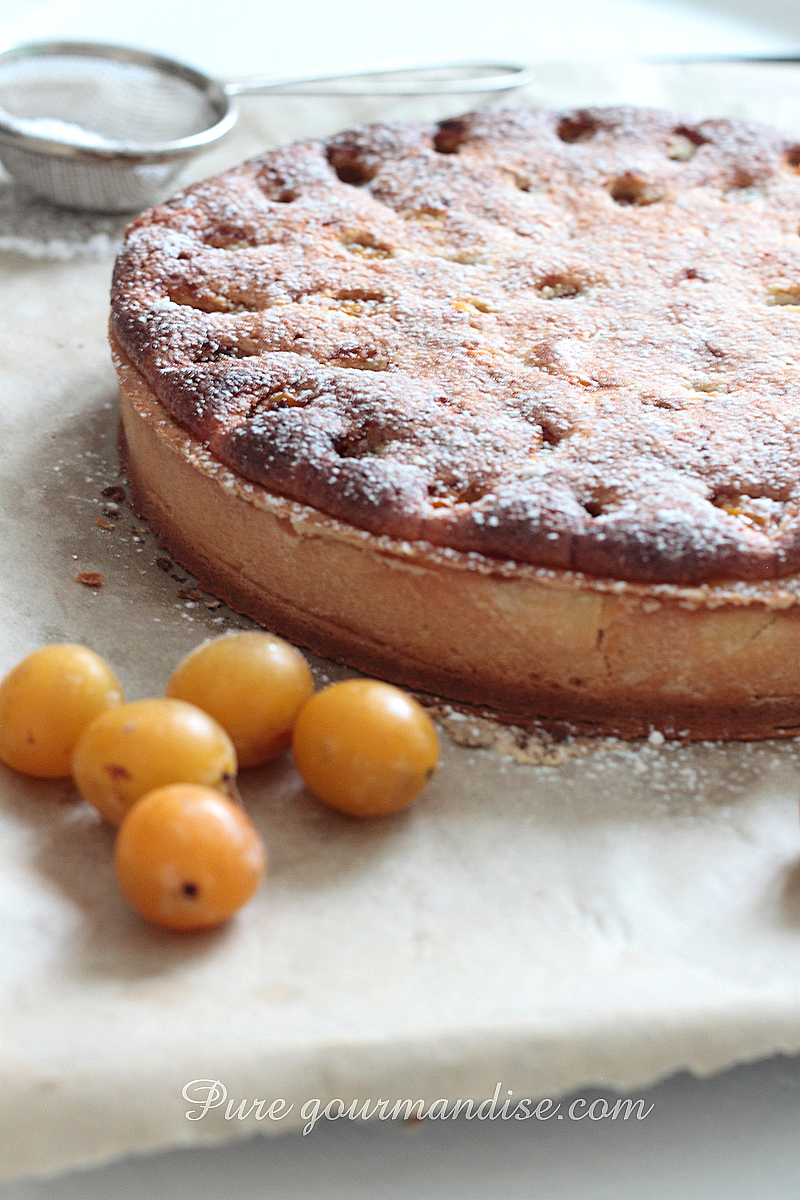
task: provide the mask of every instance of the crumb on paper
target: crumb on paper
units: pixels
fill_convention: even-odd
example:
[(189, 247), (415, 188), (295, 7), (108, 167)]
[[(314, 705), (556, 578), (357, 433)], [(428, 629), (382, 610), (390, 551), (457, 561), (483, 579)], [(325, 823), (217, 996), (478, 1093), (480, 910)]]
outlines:
[(456, 745), (472, 749), (489, 749), (498, 753), (507, 761), (525, 765), (557, 766), (569, 759), (585, 756), (598, 739), (573, 736), (560, 739), (542, 729), (533, 732), (481, 715), (461, 711), (448, 704), (427, 706), (429, 713), (446, 731)]
[(181, 588), (176, 595), (181, 599), (198, 602), (203, 601), (205, 598), (201, 592), (193, 588)]
[(155, 565), (165, 572), (170, 570), (172, 566), (172, 562), (170, 558), (162, 555), (157, 557), (155, 560)]
[(110, 485), (105, 487), (101, 490), (101, 494), (108, 499), (120, 503), (125, 500), (125, 492), (123, 487), (119, 485)]
[(98, 588), (102, 587), (105, 581), (105, 575), (98, 572), (86, 571), (78, 573), (74, 576), (75, 580), (87, 587), (92, 588)]
[(95, 525), (107, 531), (113, 531), (115, 527), (114, 523), (103, 517), (96, 518)]

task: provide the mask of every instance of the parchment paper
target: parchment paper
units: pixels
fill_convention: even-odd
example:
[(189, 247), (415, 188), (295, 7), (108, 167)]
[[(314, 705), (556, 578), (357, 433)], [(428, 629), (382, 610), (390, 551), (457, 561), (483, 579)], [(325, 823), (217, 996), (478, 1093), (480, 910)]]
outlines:
[[(153, 930), (127, 909), (114, 884), (110, 856), (113, 834), (63, 782), (43, 783), (0, 774), (0, 1148), (4, 1178), (102, 1161), (124, 1153), (296, 1127), (309, 1101), (491, 1097), (495, 1092), (549, 1096), (594, 1082), (629, 1090), (683, 1067), (704, 1073), (773, 1051), (800, 1049), (800, 775), (796, 743), (690, 747), (602, 742), (556, 766), (522, 766), (495, 749), (456, 748), (445, 735), (443, 769), (417, 806), (393, 819), (364, 824), (326, 812), (305, 794), (289, 762), (241, 777), (243, 795), (271, 850), (271, 874), (256, 900), (222, 931), (186, 938)], [(115, 382), (106, 346), (107, 287), (120, 221), (55, 214), (0, 185), (0, 384), (2, 505), (0, 532), (0, 672), (45, 640), (84, 641), (115, 663), (130, 699), (161, 692), (172, 664), (204, 637), (249, 623), (210, 601), (181, 596), (194, 582), (167, 560), (125, 506), (108, 520), (102, 488), (117, 484)], [(694, 116), (749, 115), (800, 133), (800, 71), (777, 67), (581, 67), (541, 67), (524, 101), (558, 106), (626, 101), (675, 108)], [(251, 102), (236, 137), (196, 169), (207, 174), (276, 140), (331, 131), (360, 119), (446, 115), (468, 105), (450, 102)], [(282, 1099), (293, 1108), (280, 1121), (228, 1118), (221, 1104), (201, 1118), (182, 1090), (195, 1080), (220, 1081), (234, 1103)], [(100, 571), (106, 583), (94, 591), (74, 581), (78, 571)], [(338, 670), (316, 663), (320, 680)]]

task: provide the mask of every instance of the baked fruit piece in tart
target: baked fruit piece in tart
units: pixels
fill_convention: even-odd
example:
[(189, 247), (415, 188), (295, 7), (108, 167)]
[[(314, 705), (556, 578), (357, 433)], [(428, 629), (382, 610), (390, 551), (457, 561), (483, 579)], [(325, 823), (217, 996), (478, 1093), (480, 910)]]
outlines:
[(137, 507), (178, 559), (234, 608), (324, 655), (415, 689), (485, 707), (520, 722), (563, 722), (578, 730), (738, 738), (794, 735), (800, 724), (800, 147), (771, 129), (723, 119), (690, 124), (666, 112), (620, 108), (554, 113), (522, 109), (478, 112), (435, 125), (377, 125), (272, 151), (184, 192), (132, 222), (115, 269), (111, 338), (121, 389), (123, 451)]

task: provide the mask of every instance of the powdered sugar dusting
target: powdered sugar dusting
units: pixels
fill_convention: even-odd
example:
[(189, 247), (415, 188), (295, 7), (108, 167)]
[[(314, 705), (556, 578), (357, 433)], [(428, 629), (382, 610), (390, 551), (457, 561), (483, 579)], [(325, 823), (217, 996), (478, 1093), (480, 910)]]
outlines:
[(34, 197), (23, 188), (5, 181), (0, 174), (0, 252), (19, 254), (27, 258), (56, 261), (110, 258), (117, 250), (122, 239), (125, 223), (124, 219), (94, 214), (73, 212), (58, 208)]
[(667, 113), (615, 108), (567, 114), (486, 111), (435, 126), (378, 126), (281, 149), (194, 188), (136, 222), (117, 266), (114, 307), (115, 334), (172, 416), (244, 478), (371, 531), (518, 562), (584, 571), (601, 578), (684, 584), (725, 577), (742, 582), (788, 575), (800, 566), (800, 459), (796, 348), (800, 310), (800, 180), (797, 149), (781, 134), (724, 120), (689, 126)]

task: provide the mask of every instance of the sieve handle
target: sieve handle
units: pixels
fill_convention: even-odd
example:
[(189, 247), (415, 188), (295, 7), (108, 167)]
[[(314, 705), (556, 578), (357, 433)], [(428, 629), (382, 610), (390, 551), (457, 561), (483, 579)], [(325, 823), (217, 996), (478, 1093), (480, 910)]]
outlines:
[[(335, 96), (340, 95), (396, 96), (461, 94), (484, 92), (500, 92), (519, 88), (531, 81), (532, 74), (529, 68), (517, 63), (458, 61), (432, 64), (412, 64), (382, 69), (343, 69), (318, 75), (254, 77), (226, 82), (223, 86), (229, 96), (264, 94)], [(444, 73), (450, 73), (446, 78), (424, 78)]]

